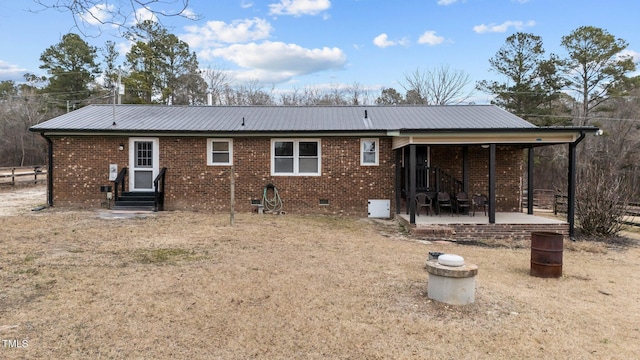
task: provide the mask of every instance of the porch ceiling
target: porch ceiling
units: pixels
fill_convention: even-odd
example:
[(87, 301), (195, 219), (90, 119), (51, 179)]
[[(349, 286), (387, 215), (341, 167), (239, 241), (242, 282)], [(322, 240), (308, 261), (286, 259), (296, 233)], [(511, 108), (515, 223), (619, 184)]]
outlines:
[(403, 134), (399, 132), (393, 133), (388, 133), (393, 137), (393, 148), (397, 149), (411, 144), (434, 145), (461, 145), (504, 144), (518, 144), (547, 145), (569, 143), (575, 142), (581, 136), (581, 131), (553, 129), (554, 131), (550, 131), (547, 130), (531, 131), (471, 132), (458, 131), (444, 132), (433, 132), (421, 134)]

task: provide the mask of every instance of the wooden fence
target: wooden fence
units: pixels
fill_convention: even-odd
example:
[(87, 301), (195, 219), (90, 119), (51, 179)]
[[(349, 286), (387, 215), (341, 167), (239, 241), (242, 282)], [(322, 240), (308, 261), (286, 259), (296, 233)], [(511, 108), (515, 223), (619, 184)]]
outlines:
[(14, 186), (20, 184), (34, 183), (35, 184), (46, 181), (47, 171), (46, 166), (40, 165), (24, 167), (0, 167), (0, 185), (10, 185)]
[[(533, 199), (534, 205), (533, 203), (534, 208), (541, 210), (552, 210), (554, 215), (563, 214), (567, 213), (568, 198), (567, 195), (561, 194), (557, 194), (554, 190), (542, 189), (534, 189)], [(627, 207), (627, 211), (623, 221), (627, 225), (636, 226), (640, 226), (640, 202), (630, 202)], [(527, 194), (525, 190), (523, 195), (522, 204), (522, 208), (527, 208)]]
[[(636, 226), (640, 226), (640, 202), (630, 202), (627, 204), (627, 208), (625, 216), (622, 222), (627, 225)], [(566, 214), (567, 210), (568, 196), (561, 194), (555, 194), (554, 199), (553, 208), (554, 214), (562, 213)]]
[[(534, 208), (550, 210), (553, 209), (554, 203), (554, 199), (555, 191), (546, 189), (534, 189), (533, 194), (533, 204)], [(527, 208), (528, 201), (527, 192), (525, 189), (522, 200), (522, 207)]]

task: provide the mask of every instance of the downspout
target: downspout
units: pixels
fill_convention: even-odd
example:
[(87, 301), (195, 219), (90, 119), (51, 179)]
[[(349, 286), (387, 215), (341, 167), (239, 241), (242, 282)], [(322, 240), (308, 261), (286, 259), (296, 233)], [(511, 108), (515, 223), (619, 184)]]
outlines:
[(52, 207), (53, 205), (53, 148), (53, 144), (52, 140), (45, 135), (43, 131), (39, 134), (47, 141), (48, 145), (48, 154), (47, 177), (47, 202), (48, 206)]
[(586, 135), (584, 131), (581, 131), (580, 136), (577, 140), (569, 144), (569, 156), (568, 191), (567, 214), (567, 219), (569, 223), (569, 238), (575, 241), (575, 202), (576, 180), (576, 148), (579, 143), (584, 139)]

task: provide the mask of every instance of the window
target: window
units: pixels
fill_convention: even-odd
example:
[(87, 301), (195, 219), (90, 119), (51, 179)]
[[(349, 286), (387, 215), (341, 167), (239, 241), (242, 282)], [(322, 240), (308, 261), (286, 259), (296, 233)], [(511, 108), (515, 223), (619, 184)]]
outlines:
[(233, 161), (233, 155), (232, 157), (233, 148), (233, 144), (232, 139), (208, 139), (207, 144), (207, 165), (232, 165)]
[(361, 139), (361, 165), (366, 166), (373, 166), (378, 165), (379, 161), (378, 139)]
[(273, 139), (272, 144), (271, 169), (271, 175), (307, 175), (316, 176), (320, 175), (321, 164), (320, 141), (315, 139), (294, 140), (292, 139)]
[(135, 153), (136, 168), (151, 168), (153, 163), (152, 159), (153, 149), (153, 141), (134, 141), (136, 154)]

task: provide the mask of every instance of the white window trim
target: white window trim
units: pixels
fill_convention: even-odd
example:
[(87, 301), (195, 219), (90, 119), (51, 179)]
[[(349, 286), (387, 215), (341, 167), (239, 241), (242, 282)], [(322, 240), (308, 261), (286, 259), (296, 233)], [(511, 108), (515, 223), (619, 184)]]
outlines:
[[(228, 166), (233, 165), (233, 139), (227, 138), (208, 138), (207, 141), (207, 166)], [(220, 162), (213, 162), (213, 142), (227, 142), (229, 145), (229, 162), (224, 163)]]
[[(321, 140), (316, 138), (278, 138), (276, 139), (271, 139), (271, 152), (270, 156), (271, 160), (271, 166), (270, 168), (271, 176), (321, 176), (322, 172), (322, 163)], [(298, 144), (301, 142), (317, 142), (318, 146), (318, 171), (314, 173), (300, 173), (298, 168), (299, 166), (299, 148)], [(294, 142), (294, 152), (293, 156), (294, 162), (294, 171), (291, 173), (275, 173), (275, 142)]]
[[(379, 164), (379, 154), (380, 150), (379, 143), (379, 139), (377, 138), (361, 138), (360, 141), (360, 165), (363, 166), (378, 166)], [(373, 163), (365, 163), (364, 158), (364, 145), (365, 141), (371, 141), (375, 142), (375, 162)]]

